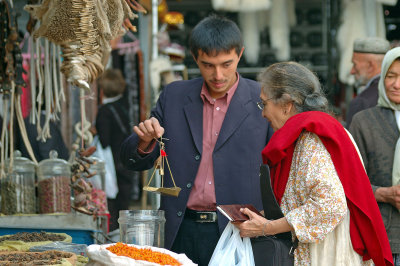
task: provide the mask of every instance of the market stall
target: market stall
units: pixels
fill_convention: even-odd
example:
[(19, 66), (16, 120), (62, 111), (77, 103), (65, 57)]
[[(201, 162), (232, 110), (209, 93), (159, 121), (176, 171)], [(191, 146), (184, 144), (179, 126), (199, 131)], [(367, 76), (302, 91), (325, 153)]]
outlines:
[[(237, 69), (244, 77), (255, 78), (262, 68), (278, 61), (294, 60), (302, 63), (317, 73), (326, 89), (332, 103), (342, 108), (343, 92), (339, 81), (352, 84), (348, 77), (349, 57), (345, 58), (347, 43), (335, 39), (345, 31), (350, 19), (341, 25), (340, 11), (351, 9), (346, 1), (319, 1), (315, 0), (285, 1), (230, 1), (214, 0), (148, 1), (122, 0), (118, 1), (70, 0), (19, 1), (0, 0), (1, 28), (6, 30), (0, 31), (0, 76), (1, 116), (1, 190), (0, 237), (23, 233), (40, 233), (65, 234), (66, 238), (60, 241), (50, 240), (50, 246), (42, 245), (44, 250), (58, 249), (69, 253), (72, 247), (54, 242), (67, 242), (73, 244), (72, 253), (79, 255), (88, 245), (93, 266), (105, 261), (130, 264), (130, 260), (122, 261), (120, 256), (138, 246), (152, 246), (151, 251), (159, 251), (190, 265), (187, 259), (162, 249), (162, 219), (156, 213), (145, 219), (133, 218), (136, 227), (129, 227), (131, 213), (124, 213), (121, 217), (126, 226), (121, 234), (110, 240), (107, 204), (106, 161), (97, 159), (91, 130), (102, 95), (98, 93), (96, 80), (107, 67), (111, 66), (122, 70), (127, 82), (130, 126), (145, 119), (163, 87), (172, 81), (201, 75), (187, 47), (187, 37), (192, 28), (204, 17), (212, 13), (224, 15), (237, 22), (245, 36), (245, 54)], [(158, 164), (154, 171), (135, 173), (134, 179), (141, 181), (146, 189), (141, 193), (140, 209), (158, 209), (160, 198), (151, 192), (179, 195), (180, 187), (162, 188), (163, 175)], [(55, 138), (52, 123), (61, 123), (62, 138), (71, 154), (63, 159), (61, 152), (49, 154), (49, 159), (38, 159), (33, 142)], [(373, 32), (359, 31), (360, 35), (384, 35), (385, 27), (381, 22), (378, 27), (372, 27)], [(378, 14), (375, 20), (383, 21), (382, 4), (367, 7)], [(151, 233), (152, 240), (158, 237), (158, 243), (136, 242), (140, 235), (143, 239)], [(35, 137), (31, 139), (24, 120), (34, 124)], [(358, 6), (358, 15), (362, 18), (362, 0), (351, 3)], [(105, 243), (118, 241), (122, 239), (131, 245), (125, 246)], [(26, 149), (23, 156), (16, 148), (18, 140)], [(73, 256), (69, 254), (52, 254), (61, 260)], [(159, 229), (149, 226), (147, 218), (158, 224)], [(23, 13), (23, 24), (17, 12)], [(135, 34), (137, 20), (139, 32)], [(395, 2), (387, 0), (387, 5)]]
[[(137, 17), (136, 12), (144, 12), (143, 8), (135, 1), (111, 1), (101, 5), (96, 1), (28, 1), (18, 10), (13, 1), (1, 0), (0, 5), (1, 24), (0, 61), (1, 135), (1, 196), (0, 243), (9, 253), (17, 248), (15, 242), (22, 242), (24, 246), (30, 246), (34, 243), (44, 241), (35, 241), (35, 233), (52, 234), (65, 234), (65, 239), (58, 240), (50, 238), (41, 245), (68, 239), (72, 245), (82, 245), (101, 244), (111, 240), (107, 236), (109, 229), (109, 218), (106, 197), (105, 162), (95, 156), (95, 148), (92, 143), (93, 137), (90, 131), (91, 121), (88, 105), (97, 78), (101, 75), (109, 59), (111, 50), (111, 41), (129, 30), (136, 31), (131, 22)], [(47, 159), (40, 159), (37, 152), (51, 144), (55, 138), (54, 123), (58, 123), (60, 118), (68, 127), (69, 134), (63, 134), (64, 140), (69, 137), (66, 142), (70, 154), (67, 158), (53, 150), (47, 153)], [(120, 54), (137, 55), (137, 42), (133, 44), (117, 44)], [(29, 16), (26, 35), (18, 23), (21, 12)], [(71, 109), (65, 107), (76, 103), (79, 107), (71, 113), (77, 117), (76, 123), (69, 117)], [(26, 152), (23, 156), (16, 146), (18, 137)], [(1, 262), (11, 260), (10, 256), (25, 257), (19, 253), (10, 253), (8, 258), (0, 258)], [(26, 128), (27, 123), (36, 125), (28, 129), (34, 131), (35, 137)], [(65, 246), (57, 246), (57, 249), (66, 250)], [(17, 237), (22, 233), (26, 233), (22, 239)], [(32, 255), (32, 261), (39, 256)], [(6, 241), (15, 241), (6, 245)], [(133, 98), (140, 98), (136, 94)]]

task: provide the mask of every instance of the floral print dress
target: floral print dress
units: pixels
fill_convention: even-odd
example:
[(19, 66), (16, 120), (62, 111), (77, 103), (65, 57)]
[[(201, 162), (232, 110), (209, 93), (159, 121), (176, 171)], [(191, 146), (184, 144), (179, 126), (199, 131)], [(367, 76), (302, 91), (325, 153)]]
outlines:
[(350, 214), (347, 207), (345, 194), (329, 153), (317, 135), (311, 132), (303, 131), (300, 135), (295, 147), (289, 177), (281, 203), (281, 208), (288, 222), (294, 229), (294, 234), (300, 241), (295, 253), (295, 265), (361, 265), (370, 264), (371, 260), (364, 264), (361, 257), (352, 248), (349, 228)]

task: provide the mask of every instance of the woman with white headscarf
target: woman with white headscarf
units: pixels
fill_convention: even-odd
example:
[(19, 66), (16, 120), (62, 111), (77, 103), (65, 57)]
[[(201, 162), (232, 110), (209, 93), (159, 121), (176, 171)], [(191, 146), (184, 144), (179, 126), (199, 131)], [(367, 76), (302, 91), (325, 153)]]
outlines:
[(387, 52), (382, 63), (381, 78), (379, 84), (379, 96), (377, 106), (360, 112), (355, 115), (350, 126), (350, 130), (359, 148), (361, 154), (363, 158), (366, 170), (373, 188), (374, 194), (379, 206), (386, 229), (394, 259), (394, 265), (400, 265), (400, 132), (400, 47), (396, 47)]

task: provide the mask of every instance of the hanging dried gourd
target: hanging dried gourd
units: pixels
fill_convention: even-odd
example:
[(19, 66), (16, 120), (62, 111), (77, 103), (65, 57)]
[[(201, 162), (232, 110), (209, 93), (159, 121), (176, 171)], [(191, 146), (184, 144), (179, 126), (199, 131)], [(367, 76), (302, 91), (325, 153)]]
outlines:
[(39, 20), (41, 24), (33, 33), (34, 38), (45, 37), (50, 41), (61, 46), (63, 58), (64, 58), (61, 69), (66, 77), (68, 82), (80, 88), (90, 89), (89, 84), (95, 80), (103, 71), (111, 49), (109, 41), (125, 33), (122, 25), (132, 30), (136, 29), (131, 25), (130, 20), (138, 16), (131, 11), (131, 7), (140, 12), (144, 10), (135, 0), (44, 0), (42, 4), (38, 5), (26, 5), (25, 8), (31, 15), (35, 19)]

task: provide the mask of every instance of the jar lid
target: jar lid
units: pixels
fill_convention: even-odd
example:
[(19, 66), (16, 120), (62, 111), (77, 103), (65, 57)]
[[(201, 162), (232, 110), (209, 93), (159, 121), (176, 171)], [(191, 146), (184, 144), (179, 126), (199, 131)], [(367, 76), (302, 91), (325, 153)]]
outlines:
[(51, 150), (49, 153), (49, 159), (42, 160), (38, 165), (38, 175), (49, 175), (47, 174), (56, 175), (63, 175), (70, 174), (70, 164), (66, 161), (62, 159), (58, 158), (58, 154), (56, 150)]
[(165, 211), (163, 210), (120, 210), (119, 213), (119, 217), (118, 222), (139, 222), (157, 221), (164, 222), (165, 220)]
[[(15, 150), (13, 153), (13, 163), (12, 170), (16, 172), (35, 172), (35, 168), (36, 164), (34, 162), (27, 158), (21, 156), (21, 152), (19, 150)], [(6, 171), (8, 171), (8, 168), (10, 163), (10, 159), (7, 159), (6, 164)]]

